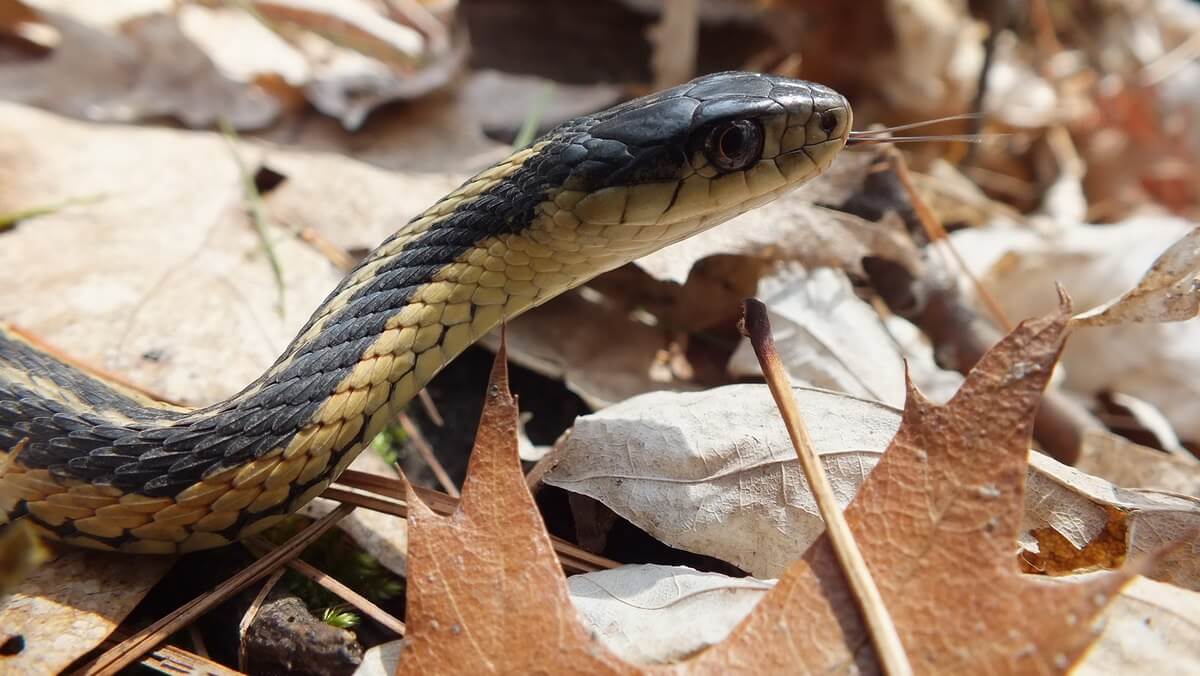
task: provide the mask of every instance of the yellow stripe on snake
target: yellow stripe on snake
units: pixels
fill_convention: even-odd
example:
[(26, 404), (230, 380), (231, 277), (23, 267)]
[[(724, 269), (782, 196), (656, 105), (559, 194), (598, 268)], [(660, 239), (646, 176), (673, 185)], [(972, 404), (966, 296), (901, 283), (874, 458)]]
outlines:
[(381, 243), (337, 286), (274, 365), (236, 396), (203, 409), (189, 410), (161, 404), (59, 361), (12, 332), (0, 328), (0, 451), (7, 466), (0, 478), (0, 508), (9, 520), (27, 518), (48, 536), (78, 546), (144, 553), (172, 553), (220, 546), (268, 528), (321, 493), (443, 366), (500, 324), (604, 272), (700, 232), (770, 200), (818, 175), (845, 146), (851, 125), (851, 108), (840, 94), (817, 84), (766, 75), (731, 72), (716, 74), (561, 125), (531, 146), (472, 178)]

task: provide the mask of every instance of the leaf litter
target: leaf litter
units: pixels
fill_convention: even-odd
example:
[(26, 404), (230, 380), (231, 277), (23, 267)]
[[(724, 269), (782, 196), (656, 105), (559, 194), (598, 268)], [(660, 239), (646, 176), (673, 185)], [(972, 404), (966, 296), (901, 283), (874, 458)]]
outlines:
[[(502, 137), (520, 126), (520, 109), (547, 87), (535, 77), (521, 86), (510, 74), (452, 80), (462, 66), (456, 8), (479, 36), (480, 4), (363, 2), (336, 8), (308, 2), (254, 2), (267, 22), (231, 5), (188, 3), (82, 3), (38, 1), (1, 3), (0, 30), (20, 47), (0, 68), (1, 94), (89, 119), (161, 121), (211, 127), (222, 117), (273, 142), (238, 144), (249, 168), (283, 177), (262, 195), (290, 304), (285, 321), (273, 317), (270, 270), (256, 242), (230, 156), (216, 135), (72, 125), (17, 105), (5, 107), (10, 135), (0, 213), (30, 214), (5, 233), (0, 263), (38, 284), (0, 285), (0, 320), (14, 318), (77, 356), (192, 404), (216, 400), (258, 373), (347, 263), (505, 147), (482, 132)], [(1197, 136), (1186, 124), (1194, 114), (1196, 63), (1179, 56), (1200, 23), (1194, 4), (1157, 0), (1151, 12), (1120, 1), (1093, 15), (1006, 17), (973, 17), (950, 5), (893, 3), (853, 21), (839, 8), (796, 2), (737, 8), (738, 22), (763, 25), (777, 42), (749, 65), (819, 80), (854, 94), (856, 120), (891, 124), (962, 112), (987, 74), (979, 130), (1007, 133), (971, 149), (912, 147), (913, 183), (955, 235), (953, 240), (1009, 316), (1018, 319), (1053, 310), (1055, 281), (1115, 325), (1076, 331), (1054, 384), (1107, 424), (1143, 444), (1175, 449), (1175, 456), (1088, 430), (1079, 467), (1111, 483), (1030, 454), (1024, 515), (1005, 561), (1050, 584), (1081, 582), (1080, 571), (1116, 567), (1168, 541), (1175, 545), (1142, 571), (1173, 585), (1138, 578), (1111, 606), (1102, 640), (1077, 669), (1084, 673), (1171, 671), (1194, 661), (1194, 595), (1196, 579), (1194, 464), (1180, 458), (1198, 441), (1189, 407), (1197, 370), (1193, 322), (1128, 324), (1130, 319), (1186, 319), (1194, 301), (1186, 235), (1195, 229)], [(795, 378), (842, 392), (797, 388), (842, 503), (854, 499), (901, 420), (893, 409), (845, 393), (899, 404), (905, 396), (900, 358), (921, 391), (941, 402), (962, 380), (932, 363), (956, 364), (954, 349), (884, 311), (863, 280), (867, 259), (882, 259), (911, 273), (917, 305), (924, 284), (946, 273), (938, 250), (923, 245), (907, 201), (893, 196), (872, 152), (854, 152), (808, 190), (610, 275), (517, 320), (509, 334), (513, 361), (562, 380), (593, 409), (611, 408), (614, 440), (635, 439), (640, 471), (672, 473), (647, 464), (679, 443), (732, 470), (680, 484), (708, 497), (687, 507), (710, 519), (709, 539), (736, 538), (797, 519), (817, 536), (822, 524), (793, 505), (808, 499), (764, 391), (728, 383), (757, 377), (731, 326), (735, 303), (746, 295), (766, 295)], [(606, 105), (630, 87), (555, 84), (546, 122)], [(665, 657), (639, 643), (640, 654), (653, 662), (674, 662), (717, 643), (739, 619), (732, 615)], [(629, 478), (606, 499), (650, 504), (679, 495)], [(775, 562), (777, 576), (800, 553), (768, 539), (741, 548)], [(701, 58), (728, 14), (705, 3), (698, 13)], [(80, 248), (91, 255), (66, 267), (79, 284), (45, 278), (45, 264)], [(380, 539), (394, 569), (407, 568), (403, 528)], [(667, 511), (658, 519), (629, 518), (654, 535), (689, 522)], [(713, 418), (711, 446), (690, 439), (688, 415)], [(647, 636), (658, 622), (648, 618), (626, 630), (614, 616), (606, 635)], [(150, 241), (183, 271), (169, 276), (143, 251)], [(737, 527), (714, 527), (757, 491)], [(211, 331), (181, 334), (179, 317), (200, 317)], [(229, 370), (201, 368), (216, 343)], [(852, 71), (829, 56), (847, 48), (860, 54)], [(1133, 415), (1113, 411), (1110, 402), (1145, 401)], [(836, 285), (835, 305), (797, 305), (798, 299), (819, 300)], [(644, 568), (624, 574), (651, 587), (657, 573)], [(638, 407), (660, 406), (664, 420), (629, 414)], [(581, 418), (567, 446), (601, 415)], [(851, 336), (863, 349), (848, 352), (837, 336)], [(519, 42), (525, 32), (484, 25)], [(399, 171), (384, 173), (333, 152)], [(142, 151), (144, 166), (118, 159)], [(555, 9), (546, 6), (537, 21), (552, 22)], [(995, 234), (978, 249), (969, 238)], [(130, 347), (129, 336), (157, 336)], [(755, 476), (754, 462), (775, 466)], [(41, 246), (35, 228), (53, 235)], [(228, 336), (256, 336), (229, 346)]]
[[(1061, 671), (1080, 658), (1096, 636), (1095, 619), (1131, 578), (1131, 571), (1109, 572), (1070, 582), (1020, 573), (1012, 556), (1019, 530), (1025, 466), (1033, 416), (1058, 355), (1069, 318), (1067, 312), (1026, 322), (985, 356), (949, 404), (937, 407), (912, 388), (903, 419), (886, 453), (846, 510), (847, 519), (879, 584), (915, 668), (922, 673), (981, 669), (991, 671)], [(566, 582), (553, 560), (540, 518), (520, 474), (517, 458), (517, 411), (507, 387), (506, 357), (501, 343), (459, 511), (447, 519), (422, 508), (411, 493), (409, 633), (399, 650), (398, 672), (556, 669), (632, 673), (638, 669), (595, 645), (568, 602)], [(724, 641), (666, 669), (683, 673), (724, 671), (731, 668), (772, 671), (829, 669), (850, 664), (871, 673), (878, 667), (839, 568), (823, 535)], [(504, 623), (554, 628), (513, 643)], [(1042, 612), (1026, 612), (1035, 603)]]

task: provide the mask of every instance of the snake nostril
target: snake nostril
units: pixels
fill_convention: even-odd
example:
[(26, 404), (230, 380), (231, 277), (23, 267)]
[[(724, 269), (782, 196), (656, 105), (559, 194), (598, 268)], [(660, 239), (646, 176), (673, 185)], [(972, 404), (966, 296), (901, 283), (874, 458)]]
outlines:
[(832, 135), (838, 127), (839, 123), (836, 113), (832, 111), (826, 111), (821, 114), (820, 127), (827, 135)]

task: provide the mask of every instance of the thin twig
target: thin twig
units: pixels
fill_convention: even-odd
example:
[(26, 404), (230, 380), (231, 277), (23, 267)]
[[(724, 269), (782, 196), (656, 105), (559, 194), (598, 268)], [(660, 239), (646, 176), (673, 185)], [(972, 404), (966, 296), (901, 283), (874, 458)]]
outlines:
[[(322, 497), (378, 512), (407, 518), (407, 506), (403, 499), (402, 481), (358, 472), (352, 474), (372, 478), (361, 480), (354, 476), (346, 477), (353, 472), (348, 470), (339, 477), (338, 482), (343, 486), (377, 494), (367, 495), (335, 486), (322, 493)], [(580, 572), (591, 572), (619, 567), (619, 562), (589, 552), (574, 544), (552, 535), (551, 542), (562, 566), (567, 569)], [(457, 500), (445, 494), (420, 487), (413, 486), (418, 495), (433, 511), (442, 515), (452, 514), (457, 507)]]
[(267, 575), (301, 552), (305, 548), (355, 509), (354, 505), (343, 504), (212, 590), (199, 596), (101, 655), (80, 670), (81, 674), (101, 676), (115, 675), (147, 653), (173, 633), (186, 626), (209, 610), (235, 594), (253, 582)]
[(304, 227), (297, 232), (297, 237), (310, 246), (327, 259), (331, 264), (344, 273), (351, 271), (356, 266), (356, 260), (344, 249), (329, 240), (313, 227)]
[(195, 654), (207, 659), (209, 656), (203, 637), (197, 626), (193, 624), (188, 627), (189, 636), (192, 642)]
[(954, 260), (958, 268), (968, 277), (980, 298), (999, 324), (1007, 332), (1011, 332), (1014, 327), (997, 301), (970, 269), (960, 254), (950, 241), (948, 234), (940, 221), (917, 190), (902, 153), (894, 147), (890, 147), (887, 154), (896, 177), (904, 188), (915, 213), (927, 235), (936, 247), (949, 254)]
[(130, 381), (122, 376), (80, 359), (61, 349), (49, 343), (29, 330), (14, 324), (5, 323), (4, 327), (39, 350), (52, 356), (57, 360), (86, 372), (101, 379), (110, 381), (126, 389), (159, 402), (176, 406), (184, 406), (181, 403)]
[(418, 393), (418, 397), (426, 414), (435, 425), (440, 428), (445, 427), (445, 421), (432, 397), (424, 387)]
[[(294, 559), (286, 562), (287, 567), (304, 576), (346, 601), (394, 632), (403, 637), (405, 630), (403, 622), (333, 577), (300, 559)], [(272, 546), (270, 542), (261, 537), (249, 538), (243, 542), (256, 556), (263, 552), (269, 551)]]
[(432, 448), (418, 428), (406, 414), (402, 413), (398, 416), (400, 424), (420, 454), (432, 471), (438, 482), (449, 496), (460, 497), (461, 493), (435, 454)]
[(269, 237), (269, 224), (261, 197), (254, 182), (254, 175), (246, 165), (239, 152), (236, 143), (238, 139), (236, 131), (228, 120), (222, 116), (219, 120), (220, 128), (237, 167), (243, 190), (243, 196), (247, 204), (251, 219), (272, 271), (278, 294), (277, 301), (277, 310), (281, 317), (285, 314), (285, 293), (286, 287), (281, 265)]
[(285, 568), (281, 567), (271, 574), (257, 594), (239, 622), (238, 639), (238, 659), (239, 669), (245, 672), (247, 664), (247, 656), (245, 650), (245, 636), (267, 597), (285, 573)]
[(778, 407), (830, 537), (830, 541), (858, 602), (884, 672), (892, 676), (911, 676), (913, 672), (893, 622), (841, 510), (799, 412), (790, 383), (775, 346), (765, 305), (756, 299), (743, 301), (743, 318), (738, 328), (749, 337), (763, 371), (765, 379)]
[[(154, 650), (141, 659), (139, 664), (148, 669), (173, 676), (247, 676), (243, 672), (229, 668), (224, 665), (177, 646), (166, 644)], [(114, 631), (102, 645), (110, 648), (127, 636), (119, 629)]]
[(381, 625), (389, 629), (402, 638), (405, 634), (406, 630), (403, 622), (336, 579), (305, 562), (299, 559), (295, 559), (287, 563), (288, 567), (315, 582), (344, 600), (358, 609)]

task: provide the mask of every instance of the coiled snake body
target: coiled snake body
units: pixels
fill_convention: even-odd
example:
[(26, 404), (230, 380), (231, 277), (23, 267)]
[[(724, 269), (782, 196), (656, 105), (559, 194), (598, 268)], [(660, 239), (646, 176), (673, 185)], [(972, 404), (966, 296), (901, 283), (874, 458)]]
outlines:
[(503, 321), (611, 269), (694, 234), (774, 198), (821, 173), (845, 145), (851, 122), (850, 106), (840, 94), (816, 84), (754, 73), (719, 73), (567, 123), (471, 179), (410, 222), (372, 251), (331, 293), (274, 365), (237, 395), (204, 409), (186, 410), (162, 404), (63, 363), (0, 326), (0, 464), (0, 507), (7, 519), (28, 518), (47, 536), (78, 546), (145, 553), (172, 553), (220, 546), (267, 528), (321, 493), (390, 420), (448, 362)]

